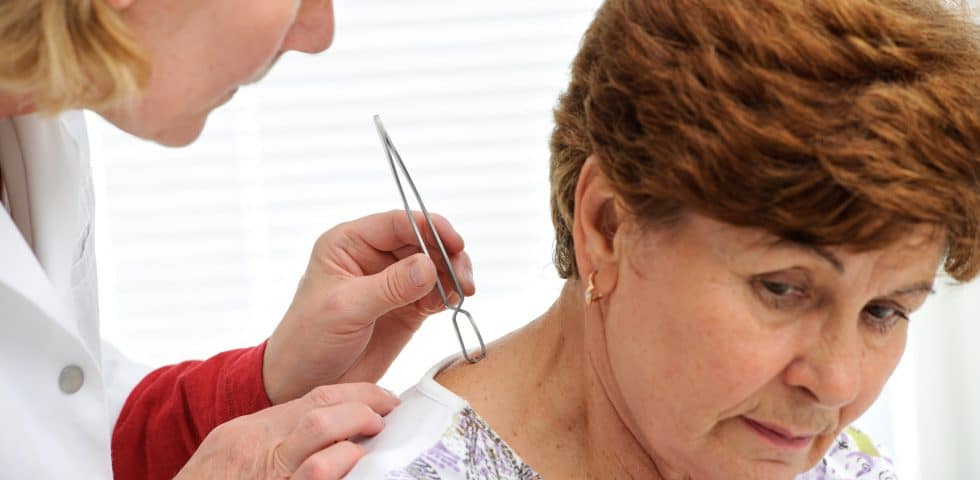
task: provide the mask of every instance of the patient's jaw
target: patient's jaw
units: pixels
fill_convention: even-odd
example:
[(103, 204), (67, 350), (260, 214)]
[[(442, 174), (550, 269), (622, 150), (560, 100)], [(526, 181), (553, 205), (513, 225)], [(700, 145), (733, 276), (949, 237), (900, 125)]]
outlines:
[(945, 246), (941, 232), (926, 226), (909, 228), (907, 236), (884, 248), (856, 253), (845, 246), (814, 247), (783, 241), (761, 230), (736, 227), (691, 212), (671, 226), (641, 227), (619, 206), (605, 179), (587, 164), (577, 194), (574, 236), (576, 260), (584, 276), (596, 272), (594, 283), (600, 299), (588, 305), (583, 298), (589, 281), (570, 278), (554, 306), (534, 322), (491, 346), (489, 358), (473, 366), (458, 362), (437, 377), (438, 381), (464, 398), (527, 463), (545, 478), (790, 479), (816, 465), (838, 434), (871, 405), (899, 360), (906, 342), (908, 316), (922, 304), (930, 291)]

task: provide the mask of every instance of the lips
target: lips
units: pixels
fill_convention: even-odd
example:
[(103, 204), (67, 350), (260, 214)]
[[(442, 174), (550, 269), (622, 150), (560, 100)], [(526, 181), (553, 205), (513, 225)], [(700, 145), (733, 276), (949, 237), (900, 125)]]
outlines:
[(774, 424), (757, 421), (746, 417), (742, 417), (745, 424), (767, 442), (778, 448), (788, 450), (797, 450), (807, 448), (811, 443), (817, 434), (805, 434), (795, 433), (790, 430)]

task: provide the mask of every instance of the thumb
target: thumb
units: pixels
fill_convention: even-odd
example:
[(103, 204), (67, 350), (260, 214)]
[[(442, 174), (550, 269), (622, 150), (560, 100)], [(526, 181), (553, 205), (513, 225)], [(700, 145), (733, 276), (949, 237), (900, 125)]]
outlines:
[(363, 312), (371, 318), (376, 318), (390, 311), (414, 302), (422, 298), (434, 287), (436, 275), (436, 268), (433, 262), (424, 253), (418, 253), (401, 260), (389, 266), (379, 273), (361, 278), (363, 282), (361, 294)]

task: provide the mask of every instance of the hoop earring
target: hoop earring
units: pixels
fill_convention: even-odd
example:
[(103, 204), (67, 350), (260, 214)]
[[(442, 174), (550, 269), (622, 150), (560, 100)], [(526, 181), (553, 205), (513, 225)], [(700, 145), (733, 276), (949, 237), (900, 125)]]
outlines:
[(588, 306), (599, 300), (603, 297), (601, 293), (596, 292), (595, 281), (595, 277), (597, 273), (597, 270), (590, 273), (588, 279), (588, 286), (585, 292), (585, 302)]

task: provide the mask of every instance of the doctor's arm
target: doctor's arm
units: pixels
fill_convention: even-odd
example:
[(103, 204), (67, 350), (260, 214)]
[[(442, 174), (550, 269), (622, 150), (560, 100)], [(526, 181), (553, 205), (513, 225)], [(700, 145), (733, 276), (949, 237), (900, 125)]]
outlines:
[[(237, 468), (254, 467), (257, 458), (277, 458), (285, 449), (292, 457), (286, 466), (275, 460), (270, 468), (294, 468), (298, 478), (301, 471), (319, 471), (325, 463), (338, 471), (338, 479), (360, 457), (360, 449), (342, 440), (349, 436), (377, 434), (371, 413), (383, 415), (398, 401), (373, 385), (342, 385), (354, 382), (377, 382), (426, 317), (443, 308), (434, 286), (436, 274), (448, 281), (444, 268), (420, 253), (404, 212), (396, 211), (374, 215), (336, 226), (318, 239), (291, 306), (268, 341), (256, 347), (225, 352), (205, 361), (187, 362), (158, 369), (143, 379), (127, 398), (114, 429), (112, 441), (114, 474), (119, 479), (170, 479), (187, 464), (180, 478), (213, 477), (216, 472), (226, 472), (229, 478), (252, 478), (252, 474)], [(461, 239), (445, 219), (435, 216), (436, 226), (467, 296), (474, 291), (470, 264)]]

